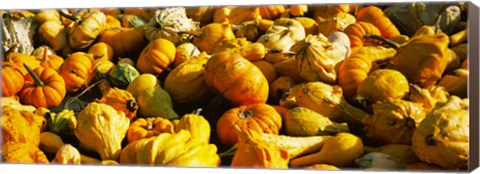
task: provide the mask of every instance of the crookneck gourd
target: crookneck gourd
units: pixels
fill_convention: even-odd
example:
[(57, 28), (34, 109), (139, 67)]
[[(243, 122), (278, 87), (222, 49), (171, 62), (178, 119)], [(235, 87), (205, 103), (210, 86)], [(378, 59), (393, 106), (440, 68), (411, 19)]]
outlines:
[(107, 104), (103, 103), (91, 102), (79, 113), (77, 120), (77, 126), (74, 133), (80, 143), (82, 148), (94, 151), (98, 153), (102, 160), (117, 160), (120, 154), (122, 141), (125, 136), (130, 123), (130, 121), (121, 110), (119, 111)]

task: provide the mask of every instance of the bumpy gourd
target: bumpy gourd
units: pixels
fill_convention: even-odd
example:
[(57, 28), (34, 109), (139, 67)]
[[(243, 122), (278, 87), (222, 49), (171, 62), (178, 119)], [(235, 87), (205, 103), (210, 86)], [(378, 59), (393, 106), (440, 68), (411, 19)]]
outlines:
[(40, 135), (41, 128), (46, 122), (45, 118), (37, 115), (32, 112), (19, 110), (9, 105), (5, 105), (7, 106), (2, 107), (1, 127), (2, 127), (2, 142), (3, 144), (11, 142), (14, 143), (24, 143), (33, 144), (34, 146), (38, 146), (40, 142), (40, 138), (39, 133)]
[(200, 22), (194, 21), (187, 17), (186, 9), (182, 7), (172, 7), (161, 10), (157, 10), (152, 17), (149, 22), (145, 27), (145, 37), (151, 41), (155, 40), (159, 38), (163, 38), (168, 40), (172, 42), (176, 45), (191, 41), (193, 39), (192, 35), (179, 32), (186, 31), (194, 31), (199, 29)]
[(96, 151), (100, 154), (102, 160), (118, 160), (121, 149), (121, 143), (126, 134), (130, 121), (123, 112), (115, 110), (112, 106), (103, 103), (91, 102), (80, 112), (77, 119), (78, 123), (74, 133), (83, 148)]
[(201, 115), (200, 114), (201, 109), (199, 109), (194, 112), (190, 114), (186, 114), (180, 119), (178, 123), (175, 127), (175, 132), (178, 132), (182, 130), (186, 130), (190, 132), (192, 137), (198, 139), (202, 143), (208, 144), (210, 141), (210, 133), (211, 127), (209, 123), (206, 118)]

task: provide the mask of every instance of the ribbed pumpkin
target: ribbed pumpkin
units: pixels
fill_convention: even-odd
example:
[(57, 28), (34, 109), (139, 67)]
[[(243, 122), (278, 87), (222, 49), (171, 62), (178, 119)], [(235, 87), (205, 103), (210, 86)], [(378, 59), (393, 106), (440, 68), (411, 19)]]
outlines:
[(123, 89), (118, 89), (120, 88), (113, 87), (108, 90), (98, 101), (98, 103), (103, 103), (107, 104), (111, 106), (115, 109), (119, 111), (124, 112), (126, 117), (128, 117), (131, 121), (135, 116), (136, 118), (136, 113), (138, 109), (138, 106), (136, 100), (132, 95), (131, 93)]
[(40, 60), (40, 66), (41, 66), (45, 68), (50, 68), (54, 69), (58, 71), (62, 65), (64, 61), (65, 60), (61, 57), (55, 54), (49, 54), (48, 52), (48, 48), (43, 48), (43, 54), (36, 56), (37, 60)]
[(237, 133), (236, 126), (241, 130), (247, 131), (245, 130), (255, 131), (259, 133), (263, 133), (278, 134), (282, 125), (282, 119), (278, 112), (271, 106), (267, 104), (261, 103), (260, 104), (246, 105), (235, 107), (225, 112), (218, 120), (216, 126), (217, 133), (220, 140), (223, 145), (228, 146), (232, 146), (238, 141), (238, 137)]
[(362, 8), (356, 13), (356, 17), (358, 21), (362, 21), (371, 23), (377, 27), (380, 31), (382, 36), (390, 39), (391, 37), (395, 36), (400, 35), (400, 33), (396, 26), (393, 23), (383, 11), (382, 9), (376, 6), (371, 5)]
[(159, 117), (152, 117), (148, 118), (139, 118), (132, 122), (128, 128), (126, 137), (129, 143), (131, 143), (138, 140), (145, 139), (149, 138), (153, 136), (156, 136), (162, 133), (174, 133), (174, 125), (167, 119), (166, 119)]
[(136, 67), (140, 73), (150, 73), (154, 75), (158, 75), (162, 73), (166, 70), (170, 70), (169, 65), (173, 62), (175, 58), (176, 48), (174, 44), (170, 41), (165, 39), (160, 38), (150, 42), (142, 51), (139, 56), (136, 65)]
[(204, 51), (208, 54), (213, 54), (218, 45), (223, 41), (229, 40), (235, 38), (235, 35), (232, 29), (232, 25), (231, 24), (223, 23), (210, 23), (200, 28), (200, 30), (195, 33), (194, 34), (195, 37), (193, 38), (192, 43), (197, 46), (200, 51)]
[[(67, 17), (75, 21), (68, 25), (68, 42), (71, 47), (75, 50), (83, 49), (91, 45), (97, 38), (105, 29), (106, 25), (106, 18), (105, 14), (99, 11), (93, 12), (88, 12), (84, 15), (82, 15), (81, 19), (74, 17)], [(64, 13), (60, 13), (65, 17), (69, 16)]]
[(240, 55), (227, 52), (221, 52), (213, 55), (206, 63), (204, 74), (206, 84), (211, 87), (212, 90), (221, 95), (236, 106), (260, 103), (264, 103), (268, 100), (269, 86), (267, 80), (260, 70), (252, 63)]
[(361, 47), (361, 46), (370, 44), (371, 45), (379, 44), (379, 42), (375, 40), (369, 39), (364, 38), (363, 35), (369, 34), (376, 35), (381, 35), (380, 31), (376, 26), (371, 23), (362, 21), (357, 21), (357, 22), (350, 25), (346, 27), (343, 31), (344, 33), (348, 35), (351, 45), (352, 48), (357, 47)]
[(60, 76), (56, 70), (49, 68), (38, 67), (33, 70), (26, 64), (24, 65), (28, 72), (28, 75), (25, 76), (25, 83), (23, 88), (19, 93), (20, 100), (23, 104), (32, 105), (38, 108), (39, 107), (52, 108), (60, 105), (66, 94), (65, 83), (64, 79)]
[(2, 91), (1, 92), (3, 97), (9, 97), (14, 96), (23, 88), (24, 84), (24, 77), (21, 71), (19, 66), (15, 64), (7, 62), (3, 62), (2, 65), (2, 72), (1, 70), (2, 78), (2, 82), (1, 80), (2, 85), (1, 87)]
[(77, 91), (82, 87), (86, 87), (92, 75), (93, 59), (93, 55), (82, 52), (75, 52), (65, 59), (63, 64), (61, 67), (59, 72), (65, 81), (66, 88), (68, 93), (73, 93)]
[(114, 28), (110, 28), (106, 29), (101, 33), (99, 38), (99, 42), (104, 42), (111, 46), (115, 57), (128, 57), (132, 55), (137, 55), (145, 46), (145, 40), (144, 35), (139, 29), (122, 27), (116, 27)]

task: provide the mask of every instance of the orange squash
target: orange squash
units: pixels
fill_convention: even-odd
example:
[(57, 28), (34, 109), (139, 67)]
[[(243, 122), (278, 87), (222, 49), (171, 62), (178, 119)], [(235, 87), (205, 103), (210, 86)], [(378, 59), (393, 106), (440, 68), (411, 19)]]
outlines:
[(161, 133), (174, 133), (174, 127), (172, 123), (168, 120), (161, 117), (152, 117), (148, 118), (139, 118), (131, 123), (127, 131), (127, 135), (126, 136), (129, 143), (142, 139), (148, 138), (159, 135)]
[(115, 57), (128, 57), (131, 55), (135, 55), (139, 53), (145, 46), (145, 38), (142, 32), (137, 29), (133, 28), (119, 27), (109, 28), (105, 30), (100, 34), (99, 41), (104, 42), (111, 46)]
[(140, 54), (136, 64), (136, 67), (140, 73), (150, 73), (154, 75), (159, 75), (166, 70), (170, 70), (169, 65), (174, 61), (176, 52), (176, 48), (172, 41), (160, 38), (150, 42), (145, 48), (144, 47)]
[(358, 21), (362, 21), (369, 22), (376, 26), (380, 31), (382, 36), (390, 39), (394, 36), (400, 35), (400, 33), (396, 26), (393, 23), (383, 11), (382, 9), (376, 6), (367, 6), (362, 8), (356, 13), (356, 17)]
[(131, 120), (135, 117), (138, 109), (138, 105), (135, 98), (133, 97), (131, 93), (126, 90), (115, 87), (108, 89), (106, 92), (98, 102), (101, 103), (105, 103), (111, 106), (115, 109), (124, 112), (126, 117), (127, 117)]
[(260, 103), (264, 103), (268, 100), (269, 86), (268, 81), (262, 73), (261, 70), (248, 60), (238, 54), (223, 52), (214, 55), (206, 62), (204, 74), (206, 84), (215, 92), (221, 95), (233, 104), (237, 106)]
[(7, 62), (3, 62), (2, 65), (2, 69), (1, 73), (2, 79), (1, 84), (2, 84), (1, 88), (2, 96), (5, 97), (9, 97), (14, 96), (23, 88), (24, 84), (24, 80), (23, 75), (19, 66), (15, 64)]
[(60, 105), (66, 94), (65, 83), (64, 79), (60, 76), (56, 70), (49, 68), (38, 67), (33, 70), (26, 64), (24, 65), (29, 74), (25, 76), (25, 83), (23, 88), (19, 93), (20, 100), (23, 104), (32, 105), (38, 108), (39, 107), (52, 108)]
[(346, 98), (353, 97), (357, 93), (357, 89), (361, 82), (367, 77), (370, 72), (372, 68), (373, 61), (367, 56), (365, 54), (357, 53), (358, 54), (353, 54), (342, 62), (339, 69), (338, 79), (338, 83), (342, 88), (343, 93)]
[(245, 105), (236, 107), (229, 110), (222, 114), (222, 116), (218, 119), (216, 127), (217, 133), (220, 140), (223, 145), (232, 147), (238, 141), (238, 137), (235, 126), (237, 126), (241, 130), (249, 130), (258, 132), (263, 133), (278, 134), (282, 125), (282, 119), (280, 115), (275, 108), (268, 104), (260, 103), (261, 104)]
[(369, 39), (364, 38), (363, 35), (368, 34), (380, 35), (382, 33), (381, 32), (378, 27), (377, 27), (371, 23), (367, 22), (359, 21), (357, 22), (352, 24), (346, 27), (343, 31), (348, 36), (350, 40), (351, 48), (358, 47), (360, 47), (364, 45), (369, 43), (372, 44), (378, 44), (379, 42), (375, 40)]
[(92, 74), (93, 64), (93, 58), (92, 54), (88, 54), (83, 52), (75, 52), (65, 59), (63, 64), (61, 67), (59, 72), (65, 81), (66, 88), (68, 93), (73, 93), (78, 91), (82, 87), (86, 87)]

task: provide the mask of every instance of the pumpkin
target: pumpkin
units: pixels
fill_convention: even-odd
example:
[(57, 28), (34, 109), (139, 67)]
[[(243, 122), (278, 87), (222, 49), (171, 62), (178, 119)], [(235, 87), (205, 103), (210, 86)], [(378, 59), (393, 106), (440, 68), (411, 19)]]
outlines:
[(140, 74), (135, 67), (129, 64), (125, 63), (120, 63), (115, 66), (108, 72), (109, 80), (113, 86), (117, 87), (121, 89), (126, 89), (129, 84), (130, 83), (137, 77), (140, 75)]
[(256, 67), (260, 69), (260, 70), (267, 80), (268, 83), (270, 84), (277, 78), (277, 74), (275, 69), (272, 63), (269, 62), (265, 60), (259, 60), (257, 61), (252, 61), (252, 62)]
[(121, 143), (127, 132), (130, 122), (123, 112), (115, 110), (112, 106), (104, 103), (90, 102), (79, 114), (77, 120), (78, 124), (74, 132), (75, 136), (79, 141), (81, 145), (84, 149), (96, 151), (100, 156), (102, 160), (118, 160), (121, 149)]
[(195, 31), (199, 29), (200, 22), (194, 21), (187, 17), (186, 10), (184, 7), (170, 7), (163, 9), (156, 11), (145, 27), (145, 35), (148, 40), (152, 41), (161, 38), (168, 40), (176, 45), (176, 46), (186, 42), (190, 42), (192, 39), (192, 35), (185, 33), (179, 33), (185, 31)]
[(130, 119), (131, 121), (135, 116), (136, 118), (136, 113), (138, 109), (138, 105), (135, 98), (133, 97), (131, 93), (126, 90), (115, 87), (111, 88), (107, 91), (102, 96), (97, 102), (99, 103), (103, 103), (107, 104), (111, 106), (118, 111), (120, 111), (124, 113), (126, 117)]
[(45, 118), (37, 115), (32, 112), (19, 110), (11, 106), (7, 105), (2, 107), (2, 116), (1, 120), (2, 120), (1, 124), (2, 130), (2, 145), (9, 143), (24, 143), (31, 144), (37, 147), (40, 143), (40, 133), (42, 128), (46, 123)]
[(216, 49), (215, 50), (214, 54), (225, 51), (236, 53), (241, 55), (245, 58), (251, 61), (255, 61), (262, 60), (265, 56), (268, 51), (263, 44), (257, 42), (253, 43), (247, 40), (247, 39), (243, 37), (241, 38), (237, 38), (229, 40), (226, 40), (218, 44)]
[(1, 85), (2, 92), (2, 96), (5, 97), (11, 97), (17, 95), (23, 87), (24, 85), (24, 76), (19, 66), (15, 64), (7, 62), (3, 62), (2, 65), (2, 72), (1, 70), (2, 78), (2, 82), (1, 80), (2, 86)]
[(68, 42), (72, 49), (77, 50), (85, 48), (91, 45), (97, 38), (106, 28), (106, 17), (104, 13), (99, 11), (93, 12), (88, 12), (79, 19), (75, 17), (70, 16), (62, 12), (61, 13), (62, 16), (72, 19), (74, 22), (68, 25)]
[(57, 9), (41, 9), (35, 16), (35, 18), (39, 24), (43, 24), (44, 22), (53, 20), (55, 21), (59, 21), (60, 23), (60, 15)]
[(119, 20), (115, 17), (111, 15), (106, 15), (105, 13), (106, 17), (106, 22), (105, 29), (111, 28), (120, 27), (122, 26)]
[(357, 89), (357, 94), (362, 97), (373, 102), (381, 101), (387, 98), (391, 98), (398, 99), (402, 98), (409, 93), (409, 83), (404, 75), (398, 71), (390, 69), (378, 69), (367, 76), (359, 85)]
[(319, 35), (308, 35), (305, 39), (295, 43), (290, 50), (294, 52), (298, 70), (300, 71), (300, 76), (309, 81), (321, 81), (332, 84), (336, 82), (337, 78), (336, 65), (348, 56), (350, 51), (350, 44), (347, 35), (341, 32), (334, 32), (328, 38), (321, 34)]
[(193, 103), (203, 101), (211, 96), (212, 93), (208, 85), (206, 84), (204, 74), (205, 69), (205, 65), (209, 59), (208, 55), (204, 52), (199, 55), (192, 58), (182, 63), (176, 67), (169, 73), (165, 79), (164, 87), (166, 91), (171, 95), (173, 103)]
[(288, 168), (289, 155), (287, 150), (283, 149), (271, 145), (263, 141), (262, 142), (262, 137), (258, 136), (259, 133), (252, 129), (248, 129), (244, 130), (238, 130), (238, 139), (237, 150), (234, 155), (231, 163), (231, 167), (239, 167), (262, 168)]
[(37, 145), (30, 143), (15, 143), (14, 142), (10, 143), (2, 144), (2, 162), (7, 163), (27, 163), (44, 164), (48, 164), (49, 162), (48, 158), (47, 157), (44, 152), (39, 149)]
[(58, 71), (62, 65), (64, 61), (65, 60), (61, 57), (55, 54), (48, 54), (48, 48), (43, 47), (43, 54), (35, 57), (37, 57), (37, 59), (40, 59), (40, 66), (46, 68), (50, 68), (54, 69)]
[(150, 42), (146, 47), (144, 47), (137, 60), (136, 65), (137, 70), (141, 73), (150, 73), (154, 75), (158, 75), (165, 71), (170, 69), (168, 66), (173, 62), (175, 58), (176, 48), (174, 44), (170, 41), (165, 39), (160, 38)]
[(232, 108), (222, 114), (220, 118), (217, 121), (216, 128), (218, 136), (222, 144), (228, 147), (232, 146), (238, 142), (238, 137), (235, 126), (237, 126), (241, 130), (249, 130), (256, 131), (260, 133), (265, 133), (278, 134), (282, 125), (282, 118), (275, 109), (271, 106), (263, 103), (258, 103), (260, 104), (244, 105)]
[(350, 98), (356, 95), (358, 87), (363, 80), (367, 78), (371, 71), (373, 71), (376, 64), (376, 60), (382, 61), (387, 60), (394, 56), (396, 52), (394, 49), (387, 49), (383, 47), (379, 46), (374, 47), (368, 46), (363, 46), (352, 49), (352, 54), (341, 63), (338, 70), (338, 85), (342, 87), (343, 94), (346, 98)]
[(309, 12), (313, 13), (311, 14), (312, 18), (316, 19), (319, 17), (323, 18), (327, 18), (335, 15), (341, 13), (346, 13), (353, 12), (360, 7), (359, 6), (358, 4), (337, 4), (333, 5), (321, 5), (309, 6)]
[(106, 29), (100, 34), (99, 38), (99, 42), (104, 42), (111, 46), (113, 51), (114, 57), (123, 57), (133, 55), (137, 55), (145, 46), (145, 40), (142, 32), (134, 28), (116, 27), (114, 28), (110, 28)]
[(193, 138), (197, 139), (202, 143), (208, 144), (210, 141), (210, 131), (209, 131), (211, 127), (208, 121), (204, 116), (200, 115), (201, 109), (197, 109), (197, 110), (193, 112), (190, 114), (186, 114), (180, 118), (179, 122), (176, 124), (175, 129), (176, 134), (182, 130), (186, 130), (189, 131), (192, 137)]
[(356, 13), (356, 17), (358, 21), (362, 21), (371, 23), (375, 26), (380, 30), (381, 36), (388, 38), (390, 38), (393, 36), (400, 35), (400, 33), (396, 26), (393, 23), (384, 12), (382, 9), (376, 6), (371, 5), (362, 8)]
[(355, 16), (349, 13), (345, 13), (343, 12), (327, 18), (322, 18), (320, 17), (316, 19), (318, 25), (317, 29), (318, 33), (316, 34), (320, 33), (326, 36), (327, 36), (336, 31), (343, 31), (348, 27), (356, 22), (356, 20)]
[(58, 20), (48, 20), (50, 21), (46, 21), (39, 26), (38, 31), (38, 36), (37, 36), (40, 43), (43, 43), (49, 46), (54, 50), (57, 51), (61, 49), (67, 45), (68, 43), (68, 29)]
[[(454, 96), (450, 96), (447, 102), (441, 103), (437, 103), (436, 108), (422, 120), (412, 136), (412, 149), (421, 161), (431, 164), (437, 165), (442, 168), (452, 170), (465, 170), (468, 168), (469, 154), (469, 117), (468, 104), (458, 97)], [(461, 106), (463, 102), (467, 106)]]
[(288, 13), (292, 16), (296, 17), (298, 16), (302, 16), (308, 12), (308, 7), (309, 9), (308, 5), (304, 4), (293, 4), (288, 7)]
[(231, 24), (223, 23), (211, 23), (202, 27), (197, 31), (195, 33), (191, 33), (194, 35), (192, 42), (195, 46), (197, 46), (200, 51), (203, 51), (210, 55), (214, 53), (215, 50), (221, 42), (228, 40), (234, 39), (235, 37)]
[(279, 101), (286, 92), (296, 84), (296, 83), (293, 78), (286, 76), (280, 76), (274, 80), (270, 85), (269, 90), (269, 96), (275, 101), (279, 102)]
[(24, 86), (18, 94), (21, 102), (28, 105), (33, 105), (38, 108), (39, 107), (52, 108), (58, 106), (62, 101), (65, 97), (67, 91), (65, 87), (65, 82), (63, 78), (58, 73), (55, 69), (49, 68), (38, 67), (33, 70), (26, 64), (24, 64), (29, 74), (24, 77), (25, 81)]
[(131, 143), (138, 140), (145, 139), (149, 138), (153, 136), (156, 136), (162, 133), (174, 133), (174, 126), (169, 120), (159, 117), (152, 118), (154, 117), (151, 118), (139, 118), (132, 122), (129, 127), (126, 134), (126, 137), (129, 143)]
[(238, 54), (226, 52), (222, 52), (213, 55), (207, 62), (205, 66), (204, 76), (206, 84), (215, 92), (221, 95), (236, 106), (260, 103), (265, 103), (268, 98), (269, 88), (267, 80), (260, 70), (252, 63)]
[(280, 17), (286, 10), (287, 9), (285, 5), (268, 5), (264, 6), (260, 6), (256, 8), (259, 8), (259, 15), (260, 15), (262, 19), (267, 19), (274, 20)]
[(28, 64), (32, 69), (34, 69), (40, 66), (40, 61), (35, 58), (34, 56), (22, 53), (13, 52), (11, 53), (6, 54), (6, 57), (2, 60), (5, 62), (9, 62), (17, 65), (20, 69), (23, 75), (29, 74), (28, 73), (28, 72), (24, 66), (24, 63)]
[(88, 50), (87, 53), (95, 56), (98, 57), (100, 57), (96, 59), (101, 59), (112, 60), (114, 56), (114, 51), (112, 47), (107, 43), (99, 41), (99, 42), (94, 43)]
[(60, 69), (59, 73), (63, 78), (65, 82), (66, 89), (68, 93), (73, 93), (78, 91), (81, 87), (85, 87), (89, 82), (92, 76), (93, 62), (93, 55), (82, 52), (75, 52), (65, 59), (63, 64)]
[(389, 99), (385, 99), (372, 105), (373, 110), (373, 114), (371, 117), (367, 117), (364, 122), (365, 127), (364, 128), (366, 135), (371, 141), (384, 144), (411, 144), (412, 135), (419, 124), (425, 117), (428, 114), (420, 104), (400, 99), (395, 99), (391, 98)]
[(378, 45), (379, 43), (378, 41), (371, 39), (364, 38), (363, 35), (369, 34), (376, 35), (381, 35), (380, 31), (376, 26), (371, 23), (362, 21), (357, 21), (357, 22), (347, 26), (343, 31), (348, 37), (350, 41), (351, 45), (352, 48), (356, 47), (360, 47), (366, 45)]

